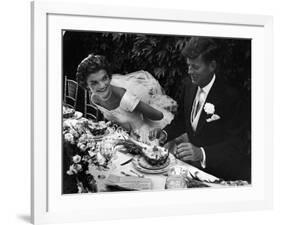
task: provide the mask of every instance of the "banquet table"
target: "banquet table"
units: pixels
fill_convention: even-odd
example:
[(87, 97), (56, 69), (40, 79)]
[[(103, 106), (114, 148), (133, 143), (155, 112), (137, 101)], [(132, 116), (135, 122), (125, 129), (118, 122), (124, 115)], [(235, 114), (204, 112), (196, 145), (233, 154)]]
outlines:
[[(109, 190), (106, 184), (107, 183), (107, 179), (109, 175), (124, 176), (141, 177), (150, 179), (152, 183), (152, 190), (164, 190), (166, 182), (167, 176), (167, 172), (153, 174), (151, 173), (145, 173), (141, 171), (137, 170), (132, 161), (124, 165), (121, 165), (125, 162), (129, 161), (133, 157), (137, 157), (130, 154), (127, 154), (117, 151), (110, 164), (108, 170), (100, 170), (95, 166), (90, 166), (89, 171), (94, 177), (97, 182), (97, 188), (98, 192), (105, 192), (109, 191)], [(206, 179), (214, 181), (219, 179), (193, 166), (175, 158), (172, 156), (174, 161), (170, 163), (169, 167), (178, 166), (184, 168), (192, 174), (198, 174)], [(217, 186), (219, 185), (213, 184), (208, 184), (208, 186)]]
[[(182, 169), (186, 171), (194, 177), (197, 177), (202, 183), (206, 183), (209, 187), (222, 187), (222, 184), (214, 181), (219, 181), (219, 178), (205, 172), (194, 166), (175, 158), (172, 153), (169, 153), (169, 157), (170, 161), (165, 171), (161, 171), (156, 173), (148, 170), (140, 170), (138, 166), (136, 166), (136, 159), (137, 155), (134, 155), (117, 149), (113, 151), (113, 154), (106, 168), (100, 166), (92, 163), (90, 163), (88, 167), (88, 171), (93, 177), (96, 182), (96, 192), (106, 192), (111, 191), (108, 184), (108, 179), (111, 177), (115, 177), (119, 178), (126, 177), (135, 178), (136, 181), (146, 180), (150, 181), (151, 186), (147, 189), (157, 190), (161, 190), (165, 189), (166, 185), (167, 178), (169, 174), (168, 171), (172, 168), (178, 168)], [(107, 140), (110, 135), (114, 134), (117, 130), (108, 129), (111, 130), (98, 141)], [(86, 120), (80, 115), (83, 113), (79, 113), (73, 118), (68, 118), (75, 121)], [(143, 188), (138, 190), (144, 190)], [(69, 119), (64, 119), (65, 121)], [(65, 152), (69, 152), (68, 150)]]

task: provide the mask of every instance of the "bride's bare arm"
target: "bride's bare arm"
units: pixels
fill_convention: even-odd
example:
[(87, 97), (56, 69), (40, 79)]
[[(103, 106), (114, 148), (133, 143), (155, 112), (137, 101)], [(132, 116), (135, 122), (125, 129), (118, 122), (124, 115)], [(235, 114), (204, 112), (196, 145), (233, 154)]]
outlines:
[(140, 101), (136, 107), (135, 110), (137, 110), (137, 111), (142, 113), (145, 118), (152, 120), (161, 120), (163, 117), (163, 113), (147, 104), (141, 101)]
[[(151, 120), (160, 120), (164, 117), (163, 113), (140, 100), (135, 97), (129, 93), (127, 93), (125, 89), (117, 87), (114, 87), (115, 93), (122, 99), (120, 103), (121, 105), (123, 102), (123, 106), (124, 106), (124, 102), (126, 106), (123, 108), (127, 109), (131, 107), (132, 111), (137, 111), (143, 114), (144, 117)], [(131, 111), (130, 109), (128, 110), (130, 111)]]

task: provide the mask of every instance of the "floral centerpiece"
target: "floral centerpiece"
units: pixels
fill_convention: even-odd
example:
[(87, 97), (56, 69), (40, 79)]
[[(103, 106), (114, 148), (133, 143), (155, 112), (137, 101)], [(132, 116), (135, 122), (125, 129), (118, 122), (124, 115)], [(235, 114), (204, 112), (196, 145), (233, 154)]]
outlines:
[[(78, 184), (79, 192), (96, 192), (96, 183), (93, 176), (89, 172), (89, 166), (94, 166), (98, 169), (107, 169), (110, 161), (113, 155), (114, 144), (114, 140), (122, 138), (128, 133), (109, 122), (107, 123), (104, 121), (94, 122), (85, 118), (75, 119), (70, 118), (63, 121), (64, 156), (67, 160), (64, 164), (66, 174), (75, 178)], [(111, 148), (108, 147), (110, 143)]]

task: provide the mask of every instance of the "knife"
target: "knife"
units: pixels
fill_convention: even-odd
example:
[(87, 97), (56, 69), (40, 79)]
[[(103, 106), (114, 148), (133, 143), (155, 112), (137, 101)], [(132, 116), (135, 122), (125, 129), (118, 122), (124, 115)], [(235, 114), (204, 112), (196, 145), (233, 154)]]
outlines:
[(123, 166), (129, 163), (134, 159), (132, 158), (130, 158), (130, 159), (120, 164), (120, 166)]

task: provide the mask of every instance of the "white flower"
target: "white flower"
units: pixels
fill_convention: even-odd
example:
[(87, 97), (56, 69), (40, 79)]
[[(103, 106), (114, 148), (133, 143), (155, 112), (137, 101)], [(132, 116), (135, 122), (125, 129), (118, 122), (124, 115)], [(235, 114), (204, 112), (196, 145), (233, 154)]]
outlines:
[(76, 169), (74, 164), (72, 164), (69, 168), (69, 170), (67, 172), (68, 176), (69, 175), (77, 174), (78, 172)]
[(80, 146), (80, 150), (83, 152), (86, 151), (87, 147), (85, 144), (81, 144)]
[(78, 164), (75, 164), (75, 168), (79, 173), (82, 169), (82, 165)]
[(74, 174), (73, 171), (69, 170), (66, 172), (68, 175), (73, 175)]
[(76, 155), (72, 157), (73, 162), (75, 163), (79, 163), (81, 160), (81, 156), (77, 155)]
[(204, 107), (204, 111), (208, 114), (214, 114), (215, 110), (215, 106), (214, 105), (210, 103), (206, 103)]
[(79, 138), (80, 135), (79, 134), (76, 130), (72, 129), (68, 132), (74, 136), (74, 137)]
[(72, 143), (70, 144), (74, 144), (75, 143), (74, 138), (74, 136), (70, 133), (66, 133), (64, 136), (64, 137), (66, 141)]
[(82, 170), (82, 165), (78, 164), (72, 164), (69, 168), (70, 169), (66, 172), (69, 176), (70, 175), (76, 174)]

